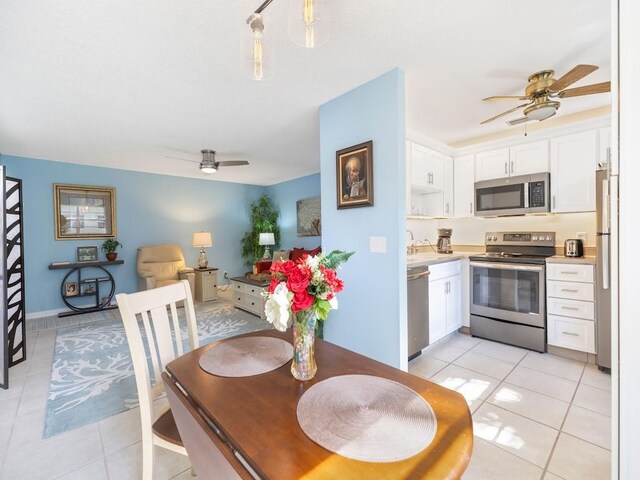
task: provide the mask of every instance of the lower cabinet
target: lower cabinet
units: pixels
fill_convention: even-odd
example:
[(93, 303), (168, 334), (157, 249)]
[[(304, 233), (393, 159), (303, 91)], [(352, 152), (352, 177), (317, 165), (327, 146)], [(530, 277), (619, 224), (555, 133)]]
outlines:
[(458, 329), (462, 326), (462, 293), (461, 260), (438, 264), (429, 266), (430, 275), (429, 286), (429, 343), (431, 344)]
[(552, 263), (547, 265), (547, 344), (590, 353), (596, 353), (595, 346), (595, 337), (594, 274), (594, 265)]
[(208, 269), (194, 269), (195, 275), (195, 299), (200, 302), (209, 302), (217, 299), (217, 268), (212, 268)]
[(245, 279), (235, 278), (231, 278), (231, 287), (233, 290), (233, 302), (235, 307), (249, 312), (259, 316), (264, 319), (265, 318), (264, 307), (264, 299), (261, 294), (261, 293), (266, 285), (259, 285), (243, 281)]

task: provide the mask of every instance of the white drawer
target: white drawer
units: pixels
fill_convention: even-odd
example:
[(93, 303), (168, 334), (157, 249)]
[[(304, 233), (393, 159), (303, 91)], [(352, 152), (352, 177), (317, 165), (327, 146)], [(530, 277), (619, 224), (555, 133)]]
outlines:
[(589, 283), (567, 282), (563, 281), (549, 280), (547, 283), (547, 294), (549, 297), (553, 297), (578, 300), (587, 301), (594, 301), (594, 288), (593, 284)]
[(244, 308), (260, 316), (261, 312), (262, 302), (260, 298), (253, 296), (246, 296), (245, 301)]
[(582, 351), (590, 353), (596, 353), (595, 348), (595, 322), (548, 315), (547, 323), (548, 331), (548, 344), (570, 349)]
[(547, 265), (547, 280), (560, 280), (578, 282), (588, 282), (593, 283), (594, 277), (594, 270), (593, 265), (579, 264), (569, 264), (551, 263)]
[(244, 292), (237, 291), (233, 291), (233, 300), (234, 306), (238, 307), (243, 308), (246, 306), (246, 296)]
[(245, 292), (245, 287), (247, 286), (243, 283), (237, 282), (232, 281), (231, 284), (232, 285), (232, 289), (236, 292)]
[(547, 309), (549, 314), (558, 315), (568, 317), (577, 318), (594, 321), (594, 303), (585, 301), (563, 299), (548, 297), (547, 300)]
[(453, 261), (431, 265), (430, 264), (428, 268), (430, 272), (429, 279), (432, 280), (436, 280), (447, 277), (455, 275), (459, 275), (461, 272), (461, 260), (457, 260)]
[(260, 295), (263, 289), (260, 287), (252, 285), (246, 284), (245, 287), (245, 291), (248, 295), (252, 295), (260, 297)]

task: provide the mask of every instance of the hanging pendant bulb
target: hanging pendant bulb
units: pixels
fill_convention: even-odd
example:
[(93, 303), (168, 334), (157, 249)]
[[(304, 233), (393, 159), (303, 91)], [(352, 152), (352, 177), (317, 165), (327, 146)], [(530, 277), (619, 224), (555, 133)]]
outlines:
[(298, 45), (307, 48), (315, 48), (323, 45), (328, 41), (330, 34), (330, 1), (326, 0), (290, 0), (289, 6), (288, 25), (288, 33), (291, 40)]
[(244, 69), (250, 78), (254, 80), (262, 81), (271, 79), (274, 75), (274, 71), (272, 61), (273, 53), (273, 49), (270, 49), (264, 31), (264, 24), (263, 15), (254, 12), (245, 22), (250, 26), (251, 32), (250, 42), (245, 44), (243, 55), (245, 65)]

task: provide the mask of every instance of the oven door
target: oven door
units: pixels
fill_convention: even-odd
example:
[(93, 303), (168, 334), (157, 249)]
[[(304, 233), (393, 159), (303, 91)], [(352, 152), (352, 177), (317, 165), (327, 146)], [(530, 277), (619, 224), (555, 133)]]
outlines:
[(545, 294), (545, 279), (544, 266), (493, 262), (476, 261), (470, 262), (471, 270), (471, 298), (470, 313), (491, 318), (539, 327), (545, 327), (546, 321)]

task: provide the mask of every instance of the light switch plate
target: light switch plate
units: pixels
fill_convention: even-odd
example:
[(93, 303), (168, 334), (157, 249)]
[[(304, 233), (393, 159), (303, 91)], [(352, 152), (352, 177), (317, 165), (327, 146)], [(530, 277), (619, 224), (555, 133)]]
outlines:
[(386, 253), (387, 249), (386, 244), (386, 237), (369, 237), (369, 242), (370, 244), (369, 248), (371, 253)]
[(585, 232), (577, 232), (576, 235), (576, 239), (580, 239), (584, 241), (583, 242), (585, 245), (587, 241), (587, 233)]

